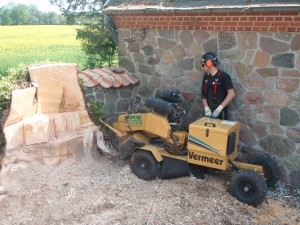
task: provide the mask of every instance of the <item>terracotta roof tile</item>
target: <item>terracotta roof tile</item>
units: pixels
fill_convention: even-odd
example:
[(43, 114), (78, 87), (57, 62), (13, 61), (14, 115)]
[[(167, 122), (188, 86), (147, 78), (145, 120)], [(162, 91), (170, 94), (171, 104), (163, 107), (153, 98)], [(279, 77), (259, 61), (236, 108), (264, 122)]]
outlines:
[(97, 85), (99, 85), (102, 87), (107, 89), (112, 87), (117, 88), (123, 86), (128, 86), (132, 84), (135, 84), (139, 82), (139, 80), (129, 73), (126, 69), (118, 67), (106, 67), (98, 68), (100, 67), (96, 67), (93, 69), (87, 69), (78, 73), (79, 77), (83, 80), (84, 85), (88, 87), (93, 87)]

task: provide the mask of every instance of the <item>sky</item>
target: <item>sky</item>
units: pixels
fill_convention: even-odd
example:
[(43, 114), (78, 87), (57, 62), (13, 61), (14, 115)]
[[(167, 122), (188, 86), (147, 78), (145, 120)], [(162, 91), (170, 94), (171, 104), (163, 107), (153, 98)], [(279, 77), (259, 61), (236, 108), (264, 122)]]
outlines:
[(60, 12), (58, 7), (50, 4), (49, 0), (0, 0), (0, 7), (6, 5), (11, 2), (18, 4), (23, 4), (27, 5), (32, 4), (37, 6), (37, 7), (40, 11), (49, 12), (55, 12), (59, 13)]

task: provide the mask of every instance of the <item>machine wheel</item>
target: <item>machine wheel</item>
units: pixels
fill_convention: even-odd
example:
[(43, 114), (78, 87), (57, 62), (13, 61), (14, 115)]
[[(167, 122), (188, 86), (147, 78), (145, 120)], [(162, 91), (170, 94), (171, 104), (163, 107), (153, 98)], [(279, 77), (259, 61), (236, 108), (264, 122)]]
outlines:
[(208, 172), (208, 168), (206, 167), (194, 164), (189, 164), (190, 173), (195, 177), (198, 179), (205, 179), (206, 176), (205, 176)]
[(257, 172), (250, 170), (244, 170), (242, 169), (231, 178), (229, 190), (232, 196), (236, 197), (239, 201), (255, 206), (259, 205), (265, 198), (267, 194), (267, 185), (265, 181), (262, 176), (260, 176)]
[(107, 141), (109, 145), (114, 148), (114, 150), (118, 151), (117, 152), (119, 151), (118, 148), (120, 141), (118, 137), (113, 131), (109, 130), (108, 132), (107, 130), (105, 137), (106, 135), (106, 143)]
[(279, 168), (276, 161), (271, 157), (269, 156), (259, 156), (249, 160), (249, 163), (262, 166), (263, 168), (264, 177), (266, 182), (269, 187), (272, 187), (278, 182), (279, 178)]
[(161, 169), (161, 165), (160, 164), (154, 157), (152, 153), (144, 150), (139, 150), (134, 152), (131, 156), (130, 161), (130, 167), (133, 173), (138, 177), (145, 180), (155, 180), (158, 175)]

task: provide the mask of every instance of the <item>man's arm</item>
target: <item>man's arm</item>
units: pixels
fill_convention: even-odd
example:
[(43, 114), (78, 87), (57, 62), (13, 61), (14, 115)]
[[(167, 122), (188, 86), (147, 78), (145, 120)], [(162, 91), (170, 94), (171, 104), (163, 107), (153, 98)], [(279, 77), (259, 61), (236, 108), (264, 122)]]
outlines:
[(208, 106), (207, 99), (206, 98), (202, 98), (202, 100), (201, 100), (204, 107), (205, 115), (206, 117), (210, 117), (212, 115), (212, 111), (211, 110)]
[(201, 94), (201, 101), (204, 107), (208, 107), (208, 103), (206, 98), (207, 98), (205, 91), (205, 76), (204, 76), (202, 81)]
[(228, 90), (227, 91), (227, 95), (223, 102), (220, 104), (224, 107), (223, 108), (227, 106), (232, 100), (235, 96), (236, 95), (234, 90), (233, 88)]
[(218, 116), (223, 109), (225, 107), (229, 104), (234, 97), (235, 96), (235, 92), (233, 88), (229, 89), (228, 89), (226, 98), (224, 100), (214, 111), (212, 115), (214, 116), (212, 117), (218, 117)]
[(204, 107), (208, 107), (207, 99), (206, 98), (202, 98), (201, 100)]

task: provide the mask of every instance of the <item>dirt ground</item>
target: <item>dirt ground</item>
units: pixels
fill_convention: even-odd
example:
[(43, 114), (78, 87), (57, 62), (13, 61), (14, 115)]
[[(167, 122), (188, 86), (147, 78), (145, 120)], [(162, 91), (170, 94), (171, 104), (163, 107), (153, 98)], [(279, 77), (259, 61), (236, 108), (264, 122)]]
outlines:
[(34, 163), (15, 173), (19, 184), (9, 188), (0, 187), (0, 225), (10, 224), (19, 225), (36, 224), (61, 225), (70, 224), (74, 225), (83, 224), (204, 224), (300, 224), (300, 200), (295, 196), (290, 196), (284, 188), (278, 187), (276, 191), (269, 191), (267, 199), (258, 207), (253, 207), (238, 201), (228, 193), (228, 177), (219, 172), (215, 172), (203, 180), (198, 180), (192, 177), (185, 177), (167, 180), (144, 181), (136, 177), (130, 170), (128, 162), (124, 161), (117, 161), (102, 155), (98, 154), (94, 157), (80, 162), (73, 160), (68, 160), (57, 166)]

